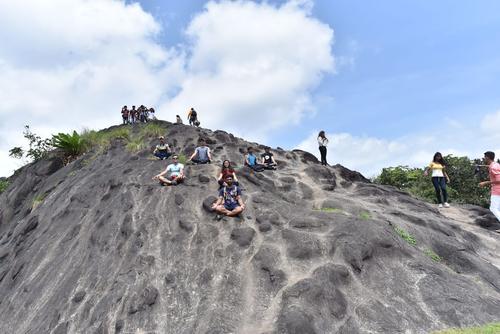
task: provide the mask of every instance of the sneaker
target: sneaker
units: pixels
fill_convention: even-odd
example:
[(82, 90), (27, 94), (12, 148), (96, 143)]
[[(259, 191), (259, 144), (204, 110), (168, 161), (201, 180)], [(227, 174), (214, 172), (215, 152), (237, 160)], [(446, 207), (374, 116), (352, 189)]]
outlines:
[(443, 208), (443, 204), (439, 204), (438, 207), (439, 208)]
[(444, 207), (449, 208), (450, 206), (450, 204), (446, 202), (444, 203)]

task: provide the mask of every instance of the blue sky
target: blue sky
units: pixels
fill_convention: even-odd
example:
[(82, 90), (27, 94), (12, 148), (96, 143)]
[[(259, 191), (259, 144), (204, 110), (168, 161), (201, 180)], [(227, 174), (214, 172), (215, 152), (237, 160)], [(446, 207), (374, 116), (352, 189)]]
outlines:
[[(329, 162), (343, 164), (373, 177), (381, 167), (400, 164), (421, 165), (426, 163), (435, 151), (459, 155), (480, 156), (484, 150), (496, 150), (500, 155), (500, 43), (500, 1), (457, 2), (453, 1), (354, 1), (318, 0), (211, 2), (146, 0), (137, 2), (67, 0), (66, 15), (53, 0), (53, 6), (35, 4), (29, 9), (9, 4), (0, 5), (11, 18), (4, 24), (8, 31), (0, 34), (0, 41), (21, 40), (0, 50), (0, 66), (15, 78), (22, 78), (15, 89), (0, 97), (8, 99), (0, 111), (4, 119), (0, 125), (0, 159), (6, 163), (0, 173), (8, 176), (17, 165), (6, 156), (7, 149), (21, 142), (22, 124), (34, 119), (40, 122), (33, 127), (43, 134), (89, 127), (103, 128), (117, 122), (117, 111), (121, 104), (143, 103), (156, 106), (161, 118), (170, 119), (176, 114), (183, 114), (192, 100), (205, 119), (204, 125), (228, 130), (252, 140), (290, 149), (297, 147), (316, 153), (315, 137), (319, 129), (325, 130), (330, 138)], [(70, 24), (59, 28), (68, 31), (64, 44), (57, 39), (58, 30), (49, 30), (50, 19), (38, 29), (45, 32), (42, 37), (20, 28), (29, 17), (70, 16), (71, 8), (92, 12), (97, 6), (107, 22), (95, 29), (98, 13), (87, 21), (76, 13)], [(69, 96), (64, 105), (70, 104), (74, 113), (52, 118), (47, 110), (59, 109), (53, 96)], [(34, 97), (28, 104), (33, 113), (25, 118), (17, 116), (27, 94)], [(45, 47), (28, 55), (24, 44), (41, 38)], [(76, 123), (80, 110), (93, 110), (102, 105), (105, 110), (89, 119), (84, 117)], [(128, 54), (117, 64), (111, 60), (120, 49)], [(10, 117), (19, 118), (15, 128), (5, 122)], [(47, 86), (42, 90), (31, 82), (37, 82)], [(120, 66), (131, 72), (126, 78)], [(124, 19), (135, 24), (122, 24)]]

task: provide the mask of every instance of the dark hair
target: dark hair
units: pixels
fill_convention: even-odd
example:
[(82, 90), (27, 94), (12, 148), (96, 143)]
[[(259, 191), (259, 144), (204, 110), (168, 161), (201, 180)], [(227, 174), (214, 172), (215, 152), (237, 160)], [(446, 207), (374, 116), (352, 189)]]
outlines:
[(446, 165), (446, 163), (440, 152), (436, 152), (433, 157), (433, 162), (435, 162), (440, 164), (444, 166)]
[(178, 115), (176, 115), (176, 117), (181, 117)]
[(247, 148), (247, 152), (251, 152), (249, 151), (253, 150), (253, 146), (252, 148), (251, 146)]
[(200, 143), (205, 143), (206, 142), (205, 139), (201, 138), (197, 141)]
[(325, 131), (321, 130), (318, 135), (318, 137), (326, 138), (325, 133)]
[[(228, 169), (232, 169), (231, 164), (231, 162), (230, 161), (226, 159), (226, 160), (225, 159), (222, 163), (221, 169), (223, 170)], [(229, 163), (228, 167), (225, 167), (224, 165), (227, 160), (228, 164)]]
[(492, 161), (494, 161), (495, 157), (495, 153), (491, 151), (488, 151), (484, 153), (484, 156), (488, 158)]

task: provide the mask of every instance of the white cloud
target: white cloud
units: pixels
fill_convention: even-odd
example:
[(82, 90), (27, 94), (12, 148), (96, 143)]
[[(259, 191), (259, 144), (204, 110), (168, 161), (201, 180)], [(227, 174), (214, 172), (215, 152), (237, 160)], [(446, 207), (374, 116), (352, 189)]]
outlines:
[(293, 1), (278, 7), (265, 3), (221, 1), (208, 3), (203, 12), (195, 17), (187, 28), (186, 33), (191, 43), (189, 60), (180, 93), (162, 106), (161, 110), (184, 110), (191, 105), (199, 111), (200, 120), (204, 126), (213, 127), (222, 126), (226, 129), (250, 139), (263, 139), (271, 130), (290, 124), (296, 124), (307, 112), (314, 112), (310, 92), (319, 82), (324, 73), (334, 71), (334, 61), (331, 51), (333, 40), (333, 29), (310, 16), (311, 1)]
[(311, 16), (312, 0), (292, 0), (280, 6), (246, 1), (231, 1), (209, 2), (202, 13), (195, 16), (186, 29), (187, 43), (169, 49), (158, 42), (157, 35), (163, 27), (137, 4), (129, 4), (116, 0), (56, 0), (46, 1), (0, 1), (0, 42), (0, 120), (0, 175), (10, 174), (14, 163), (5, 155), (9, 148), (23, 144), (21, 134), (24, 124), (29, 124), (36, 133), (46, 136), (59, 131), (68, 131), (85, 127), (100, 128), (120, 122), (119, 110), (122, 105), (142, 104), (160, 107), (160, 118), (172, 119), (192, 105), (198, 109), (203, 126), (226, 129), (255, 140), (264, 138), (273, 129), (297, 122), (307, 113), (315, 112), (310, 93), (318, 84), (323, 74), (334, 70), (334, 61), (331, 49), (333, 42), (333, 29)]
[[(487, 114), (475, 124), (469, 124), (465, 125), (456, 120), (443, 119), (439, 131), (414, 133), (408, 136), (395, 139), (386, 139), (367, 136), (356, 136), (346, 133), (328, 133), (329, 142), (327, 159), (330, 164), (339, 163), (351, 169), (359, 171), (368, 177), (372, 177), (380, 173), (382, 168), (391, 166), (406, 165), (413, 167), (422, 167), (429, 163), (434, 153), (438, 151), (446, 155), (451, 154), (455, 156), (467, 156), (471, 158), (481, 158), (485, 150), (493, 150), (500, 158), (500, 147), (498, 140), (492, 140), (492, 135), (497, 135), (500, 128), (500, 112)], [(317, 145), (317, 136), (319, 131), (314, 131), (296, 147), (311, 152), (319, 158), (319, 151)]]

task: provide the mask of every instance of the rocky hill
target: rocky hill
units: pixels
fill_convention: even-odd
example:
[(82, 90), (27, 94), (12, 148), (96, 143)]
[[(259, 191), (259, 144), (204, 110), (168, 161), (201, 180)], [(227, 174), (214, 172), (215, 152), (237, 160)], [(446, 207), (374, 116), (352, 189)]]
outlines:
[[(67, 165), (55, 155), (24, 167), (9, 179), (10, 186), (0, 197), (0, 333), (190, 333), (211, 334), (234, 333), (262, 334), (279, 333), (311, 334), (316, 333), (427, 333), (444, 328), (480, 324), (500, 320), (500, 236), (479, 225), (490, 226), (493, 221), (486, 210), (476, 207), (458, 208), (442, 211), (393, 188), (372, 184), (361, 175), (340, 166), (322, 167), (309, 152), (275, 149), (279, 170), (254, 173), (244, 167), (237, 170), (247, 207), (243, 218), (216, 220), (209, 208), (217, 192), (216, 176), (222, 160), (226, 158), (241, 164), (244, 150), (250, 145), (262, 150), (262, 146), (242, 140), (224, 132), (158, 122), (164, 128), (167, 141), (179, 152), (189, 155), (200, 137), (205, 138), (214, 152), (216, 164), (187, 166), (187, 181), (179, 186), (163, 187), (151, 180), (168, 162), (151, 159), (149, 147), (131, 154), (124, 139), (116, 139), (105, 149), (95, 149)], [(156, 142), (151, 136), (146, 143), (151, 146)]]

